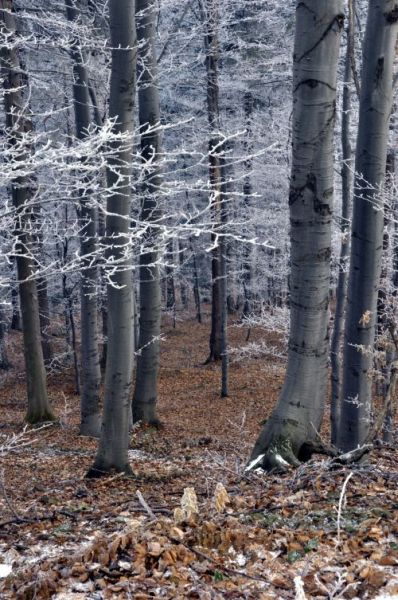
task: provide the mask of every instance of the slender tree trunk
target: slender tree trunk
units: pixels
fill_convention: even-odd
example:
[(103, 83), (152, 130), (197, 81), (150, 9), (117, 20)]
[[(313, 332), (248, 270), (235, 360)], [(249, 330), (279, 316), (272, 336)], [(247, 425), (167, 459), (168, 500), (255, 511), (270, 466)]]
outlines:
[(193, 289), (194, 297), (196, 312), (196, 318), (198, 323), (202, 323), (201, 302), (199, 276), (197, 261), (196, 252), (193, 243), (192, 239), (190, 239), (190, 249), (192, 257), (193, 275)]
[(227, 241), (226, 236), (228, 221), (228, 211), (226, 201), (228, 186), (226, 175), (226, 167), (224, 156), (221, 160), (222, 183), (221, 185), (223, 201), (221, 207), (221, 215), (220, 213), (222, 231), (222, 235), (219, 242), (220, 246), (221, 297), (221, 339), (222, 361), (221, 386), (221, 398), (228, 397), (229, 393), (229, 367), (228, 344), (228, 290), (227, 267)]
[(351, 254), (345, 327), (343, 383), (338, 440), (338, 447), (347, 452), (367, 440), (370, 426), (373, 354), (377, 316), (377, 297), (380, 278), (383, 241), (383, 208), (382, 189), (385, 176), (388, 130), (392, 104), (392, 82), (394, 55), (398, 29), (398, 10), (395, 2), (391, 0), (370, 0), (363, 52), (363, 60), (358, 137), (357, 142), (351, 244)]
[[(86, 179), (80, 193), (79, 216), (80, 238), (80, 249), (82, 265), (80, 290), (81, 304), (81, 370), (82, 374), (81, 407), (81, 420), (80, 431), (81, 435), (98, 436), (100, 431), (99, 387), (101, 378), (98, 341), (98, 310), (97, 303), (98, 271), (96, 263), (97, 237), (97, 209), (93, 205), (89, 185), (90, 181)], [(78, 41), (76, 39), (71, 46), (71, 55), (73, 63), (73, 92), (77, 139), (84, 139), (92, 122), (90, 106), (89, 81), (84, 57)], [(65, 0), (67, 19), (72, 23), (78, 23), (80, 13), (78, 9), (79, 5), (75, 0)]]
[[(16, 238), (16, 256), (21, 308), (28, 397), (28, 409), (26, 418), (28, 422), (35, 423), (54, 419), (48, 399), (41, 338), (37, 286), (34, 276), (35, 266), (32, 254), (35, 246), (31, 230), (32, 210), (29, 206), (31, 195), (31, 183), (26, 176), (17, 176), (12, 185), (12, 197), (16, 212), (15, 234)], [(24, 112), (24, 102), (21, 94), (24, 87), (19, 58), (17, 49), (3, 46), (0, 54), (1, 68), (5, 91), (5, 107), (8, 144), (13, 149), (22, 141), (24, 135), (32, 130), (31, 122)], [(0, 26), (3, 39), (15, 40), (16, 26), (14, 9), (12, 0), (0, 0)], [(25, 142), (25, 150), (20, 150), (18, 158), (13, 158), (22, 164), (30, 148)]]
[[(250, 211), (252, 191), (251, 175), (252, 165), (252, 161), (250, 156), (252, 152), (252, 146), (250, 138), (252, 131), (253, 95), (250, 91), (245, 94), (244, 101), (244, 111), (247, 131), (244, 146), (245, 151), (248, 157), (245, 162), (246, 173), (243, 188), (245, 213), (250, 216)], [(243, 285), (245, 301), (243, 311), (243, 316), (248, 316), (252, 311), (252, 248), (251, 244), (245, 244), (244, 249), (243, 276)]]
[(114, 142), (112, 148), (114, 153), (110, 156), (107, 177), (109, 191), (106, 226), (108, 247), (107, 254), (110, 283), (107, 290), (108, 296), (108, 339), (103, 420), (98, 452), (93, 467), (88, 475), (97, 476), (115, 469), (120, 472), (131, 473), (128, 458), (129, 429), (131, 410), (131, 393), (134, 350), (134, 306), (131, 261), (129, 254), (131, 196), (132, 146), (133, 120), (136, 82), (136, 53), (135, 4), (134, 0), (109, 0), (110, 22), (110, 42), (112, 53), (109, 116), (115, 120), (114, 133), (127, 134), (127, 138)]
[(12, 365), (8, 358), (7, 351), (7, 325), (5, 312), (4, 307), (4, 303), (0, 300), (0, 370), (8, 370)]
[(340, 396), (341, 374), (340, 345), (343, 328), (346, 299), (349, 261), (349, 234), (351, 211), (352, 177), (352, 171), (351, 164), (352, 152), (350, 136), (351, 112), (351, 92), (352, 74), (351, 57), (354, 50), (354, 22), (355, 15), (352, 14), (352, 5), (349, 1), (349, 22), (347, 30), (347, 45), (345, 61), (341, 133), (342, 155), (343, 162), (341, 171), (342, 187), (341, 240), (341, 246), (338, 273), (338, 279), (336, 295), (336, 303), (333, 332), (331, 344), (331, 436), (332, 444), (336, 444), (340, 416)]
[[(10, 328), (11, 330), (22, 331), (21, 316), (19, 305), (19, 301), (18, 286), (13, 283), (11, 289), (12, 316), (11, 324)], [(12, 265), (13, 263), (15, 261), (12, 261)]]
[(51, 340), (51, 334), (50, 329), (51, 325), (50, 310), (47, 281), (46, 277), (39, 276), (37, 279), (37, 286), (39, 310), (39, 314), (41, 333), (41, 340), (43, 353), (43, 357), (46, 362), (50, 362), (53, 357), (53, 350)]
[[(100, 267), (100, 273), (99, 277), (100, 281), (100, 288), (98, 293), (100, 300), (100, 312), (101, 316), (102, 338), (103, 342), (100, 360), (100, 368), (105, 371), (107, 350), (107, 319), (106, 290), (106, 285), (104, 269)], [(89, 81), (89, 93), (91, 101), (94, 120), (97, 129), (101, 128), (103, 124), (103, 120), (99, 109), (97, 96), (93, 86)], [(97, 214), (98, 244), (103, 245), (106, 233), (105, 212), (100, 205)]]
[(329, 299), (332, 212), (333, 208), (333, 145), (336, 93), (336, 80), (341, 28), (343, 24), (343, 0), (308, 0), (304, 3), (297, 0), (293, 88), (293, 155), (289, 198), (291, 231), (290, 331), (287, 369), (284, 384), (277, 405), (261, 433), (252, 452), (251, 461), (257, 460), (264, 468), (282, 467), (287, 463), (298, 464), (297, 459), (306, 459), (307, 443), (314, 439), (322, 421), (327, 388)]
[(211, 314), (210, 353), (206, 363), (222, 359), (222, 291), (220, 251), (216, 231), (220, 223), (222, 199), (221, 195), (222, 180), (220, 158), (220, 142), (219, 131), (220, 127), (219, 108), (219, 86), (218, 75), (219, 53), (218, 28), (219, 24), (219, 13), (218, 0), (205, 0), (205, 12), (204, 16), (207, 84), (207, 108), (210, 133), (209, 146), (209, 176), (211, 188), (211, 202), (213, 226), (212, 242), (215, 246), (212, 251), (211, 267), (212, 277), (212, 309)]
[(160, 131), (155, 129), (160, 125), (160, 106), (157, 79), (157, 69), (155, 43), (157, 9), (155, 0), (136, 0), (136, 16), (137, 38), (139, 46), (138, 64), (139, 89), (138, 94), (142, 157), (145, 170), (145, 179), (141, 209), (141, 221), (149, 224), (145, 238), (146, 249), (140, 255), (140, 304), (139, 339), (136, 378), (133, 406), (133, 422), (139, 421), (150, 424), (159, 424), (156, 409), (158, 393), (158, 378), (160, 354), (161, 302), (161, 293), (159, 267), (158, 237), (156, 228), (150, 225), (159, 221), (161, 214), (159, 203), (159, 189), (161, 185), (161, 178), (158, 157), (161, 148)]
[(175, 311), (176, 305), (175, 283), (174, 278), (174, 239), (169, 239), (171, 240), (167, 243), (166, 256), (167, 265), (166, 268), (166, 309)]
[(185, 250), (181, 243), (181, 240), (177, 240), (177, 247), (179, 266), (179, 272), (180, 278), (179, 280), (180, 298), (182, 309), (186, 310), (188, 308), (189, 302), (188, 288), (187, 287), (185, 277)]

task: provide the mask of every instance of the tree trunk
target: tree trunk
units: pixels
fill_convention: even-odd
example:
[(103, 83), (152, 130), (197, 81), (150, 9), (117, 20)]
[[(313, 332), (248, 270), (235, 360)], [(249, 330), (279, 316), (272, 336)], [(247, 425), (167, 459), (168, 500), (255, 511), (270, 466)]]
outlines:
[(51, 334), (50, 329), (51, 325), (50, 310), (47, 281), (46, 277), (39, 276), (37, 279), (37, 289), (38, 295), (39, 313), (41, 333), (41, 340), (43, 353), (43, 357), (46, 363), (51, 361), (53, 357), (53, 350), (51, 342)]
[[(100, 430), (99, 388), (101, 378), (98, 341), (98, 309), (97, 305), (98, 273), (96, 262), (97, 238), (97, 209), (93, 204), (89, 187), (89, 180), (86, 178), (80, 192), (79, 215), (81, 270), (80, 296), (81, 300), (81, 369), (82, 377), (80, 434), (88, 436), (99, 436)], [(89, 80), (85, 63), (85, 58), (79, 45), (79, 41), (75, 39), (70, 50), (73, 63), (73, 94), (77, 139), (84, 139), (92, 122), (90, 107)], [(80, 12), (76, 7), (80, 5), (73, 0), (65, 0), (67, 20), (75, 24), (79, 19)]]
[(349, 232), (351, 213), (351, 204), (352, 182), (351, 165), (352, 151), (350, 137), (351, 109), (351, 92), (352, 72), (351, 57), (354, 50), (354, 31), (355, 16), (352, 11), (352, 5), (349, 1), (349, 21), (347, 31), (347, 44), (345, 61), (341, 134), (342, 156), (343, 163), (341, 171), (342, 183), (342, 207), (340, 232), (341, 230), (341, 247), (338, 272), (338, 279), (336, 295), (336, 303), (333, 332), (331, 344), (331, 443), (336, 445), (339, 422), (340, 406), (341, 367), (340, 351), (341, 339), (343, 328), (347, 289), (349, 258)]
[(140, 302), (139, 341), (135, 389), (133, 403), (133, 423), (139, 421), (149, 424), (158, 424), (156, 413), (158, 390), (158, 378), (160, 355), (161, 301), (158, 245), (159, 241), (156, 227), (151, 227), (151, 223), (157, 223), (161, 215), (159, 204), (159, 190), (161, 186), (161, 177), (158, 156), (161, 149), (160, 130), (155, 128), (160, 125), (160, 108), (157, 78), (157, 69), (155, 43), (157, 9), (155, 0), (136, 0), (136, 15), (137, 37), (139, 48), (138, 61), (139, 89), (138, 94), (142, 157), (145, 171), (145, 178), (141, 208), (141, 221), (148, 224), (144, 242), (146, 247), (140, 255)]
[[(252, 133), (252, 120), (253, 106), (254, 100), (253, 95), (249, 90), (244, 97), (244, 111), (246, 123), (246, 135), (244, 145), (244, 149), (247, 155), (245, 165), (246, 173), (243, 186), (244, 204), (246, 214), (250, 215), (251, 206), (252, 186), (251, 179), (252, 161), (251, 157), (252, 149), (252, 144), (250, 140)], [(252, 311), (252, 244), (246, 243), (243, 250), (244, 259), (243, 262), (243, 284), (244, 298), (243, 317), (249, 316)], [(250, 236), (249, 230), (246, 236)]]
[[(10, 329), (18, 331), (22, 331), (21, 316), (19, 305), (19, 301), (18, 286), (13, 283), (11, 289), (12, 316), (11, 324)], [(13, 263), (15, 261), (12, 261), (12, 265)]]
[[(27, 420), (30, 424), (54, 419), (47, 396), (46, 377), (42, 350), (37, 287), (35, 277), (35, 263), (32, 255), (35, 246), (32, 234), (32, 209), (28, 207), (31, 196), (31, 181), (24, 175), (16, 177), (12, 184), (12, 197), (16, 212), (15, 234), (16, 238), (16, 256), (21, 308), (28, 400)], [(18, 149), (18, 156), (14, 157), (15, 165), (23, 163), (30, 148), (26, 142), (22, 142), (24, 135), (33, 129), (31, 123), (25, 113), (26, 109), (22, 94), (24, 87), (18, 52), (16, 47), (9, 48), (2, 46), (0, 55), (2, 75), (5, 89), (5, 107), (8, 144), (11, 148), (15, 148), (21, 143), (25, 150)], [(0, 0), (0, 17), (1, 35), (10, 42), (10, 37), (15, 38), (16, 26), (14, 9), (12, 0)]]
[(131, 259), (129, 254), (130, 226), (133, 117), (136, 80), (136, 53), (135, 4), (134, 0), (109, 0), (110, 22), (110, 43), (112, 52), (109, 117), (115, 119), (114, 134), (127, 134), (126, 138), (113, 142), (107, 173), (108, 190), (106, 229), (107, 235), (107, 264), (109, 283), (107, 288), (108, 300), (108, 338), (103, 421), (98, 451), (93, 467), (88, 475), (99, 476), (114, 469), (120, 472), (131, 473), (128, 458), (129, 429), (131, 410), (131, 393), (134, 349), (134, 307)]
[(340, 37), (343, 21), (343, 0), (308, 0), (304, 3), (297, 0), (293, 90), (293, 144), (292, 171), (289, 196), (291, 232), (290, 328), (287, 371), (279, 400), (256, 443), (251, 456), (251, 467), (256, 461), (266, 469), (299, 463), (297, 459), (306, 458), (304, 450), (307, 442), (313, 440), (322, 422), (327, 387), (329, 298), (332, 211), (333, 205), (333, 141), (335, 117), (336, 81)]
[(8, 358), (7, 353), (7, 328), (6, 317), (4, 308), (4, 304), (0, 299), (0, 370), (8, 370), (12, 366)]
[(206, 363), (222, 359), (222, 292), (220, 251), (216, 231), (220, 222), (222, 197), (221, 192), (222, 180), (220, 158), (220, 142), (219, 131), (220, 127), (219, 108), (219, 85), (218, 76), (219, 48), (218, 33), (219, 19), (218, 0), (205, 0), (206, 9), (204, 14), (207, 86), (207, 108), (210, 134), (209, 145), (209, 175), (211, 190), (211, 201), (213, 232), (212, 237), (213, 248), (211, 261), (212, 283), (212, 296), (211, 329), (209, 344), (210, 348), (210, 353)]
[(193, 278), (193, 290), (195, 303), (196, 313), (196, 318), (198, 323), (202, 323), (201, 302), (199, 276), (197, 261), (196, 252), (192, 239), (191, 237), (189, 241), (190, 245), (190, 251), (192, 256)]
[(351, 254), (345, 327), (343, 383), (338, 440), (338, 447), (344, 451), (352, 450), (367, 439), (370, 426), (373, 354), (377, 316), (377, 297), (380, 278), (383, 241), (383, 201), (381, 194), (385, 176), (388, 128), (392, 104), (392, 82), (394, 55), (398, 28), (398, 14), (396, 3), (391, 0), (370, 0), (365, 38), (364, 42), (359, 124), (357, 143), (351, 242)]

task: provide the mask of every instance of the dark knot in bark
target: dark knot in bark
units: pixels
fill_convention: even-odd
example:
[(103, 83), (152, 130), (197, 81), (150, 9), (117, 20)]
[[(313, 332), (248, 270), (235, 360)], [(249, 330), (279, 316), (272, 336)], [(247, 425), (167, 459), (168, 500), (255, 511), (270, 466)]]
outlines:
[(392, 24), (396, 23), (398, 20), (398, 4), (396, 4), (392, 10), (384, 14), (384, 15), (386, 19), (387, 23)]

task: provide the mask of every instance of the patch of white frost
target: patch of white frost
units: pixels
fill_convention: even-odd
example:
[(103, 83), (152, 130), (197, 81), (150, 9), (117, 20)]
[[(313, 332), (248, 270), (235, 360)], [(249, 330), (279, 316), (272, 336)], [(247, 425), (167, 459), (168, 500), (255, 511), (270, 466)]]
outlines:
[(251, 471), (253, 468), (261, 462), (265, 455), (266, 454), (261, 454), (250, 462), (248, 466), (245, 468), (245, 472)]
[(5, 578), (12, 572), (12, 568), (11, 565), (5, 564), (0, 564), (0, 580), (1, 578)]

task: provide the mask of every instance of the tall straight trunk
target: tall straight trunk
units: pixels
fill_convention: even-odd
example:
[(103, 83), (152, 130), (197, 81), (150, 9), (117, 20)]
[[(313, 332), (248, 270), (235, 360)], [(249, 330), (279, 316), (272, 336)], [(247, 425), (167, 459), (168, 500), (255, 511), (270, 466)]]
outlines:
[(0, 370), (8, 370), (12, 366), (8, 358), (7, 349), (7, 324), (6, 319), (5, 308), (4, 304), (0, 298)]
[[(17, 176), (12, 184), (12, 197), (16, 212), (15, 234), (16, 238), (16, 256), (21, 308), (27, 385), (28, 407), (26, 419), (30, 424), (54, 419), (50, 406), (47, 393), (46, 378), (41, 340), (37, 286), (34, 276), (36, 266), (32, 255), (35, 246), (31, 228), (33, 217), (29, 204), (31, 197), (31, 181), (25, 176)], [(7, 139), (9, 146), (16, 149), (25, 134), (32, 130), (31, 122), (25, 113), (26, 109), (22, 94), (24, 87), (19, 55), (16, 47), (8, 48), (4, 46), (0, 50), (1, 73), (5, 90), (5, 104)], [(15, 41), (16, 25), (14, 9), (12, 0), (0, 0), (0, 25), (2, 38)], [(29, 149), (28, 145), (25, 150), (20, 150), (18, 157), (14, 157), (15, 167), (20, 161), (21, 167)]]
[(220, 126), (219, 103), (219, 42), (218, 38), (219, 16), (218, 0), (205, 0), (205, 9), (203, 17), (205, 24), (205, 41), (207, 85), (207, 107), (210, 137), (208, 146), (209, 150), (209, 175), (211, 190), (211, 203), (213, 227), (212, 241), (214, 245), (211, 258), (212, 288), (211, 330), (209, 343), (210, 353), (206, 363), (222, 359), (222, 293), (220, 247), (216, 244), (217, 238), (216, 230), (219, 226), (221, 216), (222, 190), (222, 181), (220, 157), (220, 139), (219, 134)]
[[(10, 329), (20, 331), (22, 330), (21, 317), (19, 302), (18, 286), (14, 282), (12, 283), (11, 292), (12, 316), (11, 322)], [(12, 270), (14, 270), (14, 260), (10, 264)]]
[(291, 232), (290, 329), (288, 351), (288, 361), (284, 384), (278, 402), (255, 444), (251, 458), (266, 468), (281, 467), (284, 463), (297, 464), (297, 459), (306, 458), (307, 443), (314, 439), (322, 421), (327, 384), (329, 346), (328, 342), (329, 292), (334, 171), (333, 156), (337, 68), (343, 16), (343, 0), (308, 0), (304, 3), (297, 0), (293, 87), (293, 152), (289, 199)]
[(220, 217), (222, 230), (222, 234), (219, 242), (220, 256), (221, 292), (221, 348), (222, 358), (221, 381), (221, 398), (228, 397), (229, 393), (229, 367), (228, 344), (228, 305), (227, 301), (228, 297), (227, 260), (227, 241), (226, 234), (228, 222), (228, 211), (226, 201), (227, 193), (229, 185), (227, 181), (226, 172), (227, 168), (224, 156), (221, 160), (221, 166), (222, 182), (221, 187), (223, 200), (220, 211)]
[(198, 266), (196, 252), (192, 239), (191, 237), (189, 241), (190, 245), (190, 250), (192, 257), (193, 279), (193, 289), (195, 305), (196, 313), (196, 318), (198, 323), (202, 323), (201, 301), (200, 288)]
[(109, 192), (107, 203), (107, 216), (106, 220), (108, 275), (110, 282), (107, 287), (108, 307), (108, 337), (103, 420), (99, 445), (95, 461), (89, 475), (97, 476), (112, 470), (129, 473), (131, 469), (128, 462), (128, 450), (131, 403), (130, 395), (132, 384), (134, 349), (134, 305), (131, 260), (129, 255), (132, 163), (132, 146), (134, 103), (136, 83), (136, 51), (135, 6), (134, 0), (109, 0), (110, 24), (110, 43), (112, 51), (109, 115), (115, 121), (114, 134), (127, 134), (126, 138), (112, 143), (107, 173), (107, 180)]
[(53, 350), (51, 340), (51, 334), (50, 329), (51, 325), (50, 310), (47, 281), (46, 277), (41, 276), (37, 278), (37, 286), (39, 310), (39, 314), (41, 333), (42, 340), (41, 341), (44, 360), (47, 362), (51, 361), (53, 357)]
[[(247, 130), (244, 145), (244, 149), (247, 155), (245, 162), (246, 173), (243, 186), (244, 204), (246, 214), (250, 216), (250, 211), (252, 191), (251, 173), (252, 167), (252, 161), (250, 156), (252, 152), (252, 145), (249, 138), (252, 132), (252, 120), (253, 106), (254, 100), (253, 95), (250, 91), (245, 93), (244, 100), (244, 112)], [(243, 254), (244, 254), (243, 267), (243, 280), (244, 300), (243, 316), (248, 316), (252, 311), (252, 244), (245, 244)]]
[[(99, 388), (101, 378), (98, 339), (98, 309), (97, 305), (98, 279), (98, 271), (96, 263), (97, 237), (97, 209), (93, 204), (89, 187), (90, 182), (86, 177), (85, 186), (80, 190), (79, 215), (81, 270), (80, 296), (81, 300), (81, 377), (82, 382), (81, 397), (81, 415), (80, 434), (90, 436), (98, 436), (100, 432)], [(80, 47), (78, 38), (72, 44), (70, 51), (73, 63), (73, 92), (76, 127), (76, 134), (78, 139), (84, 139), (92, 122), (90, 106), (89, 80), (85, 62), (85, 57)], [(65, 0), (67, 19), (72, 23), (78, 23), (80, 12), (78, 8), (80, 3), (73, 0)]]
[(377, 299), (381, 270), (384, 224), (382, 190), (385, 174), (389, 119), (392, 105), (392, 83), (394, 55), (398, 29), (398, 13), (396, 2), (391, 0), (370, 0), (364, 43), (359, 123), (356, 156), (351, 243), (351, 257), (348, 288), (344, 346), (343, 382), (338, 441), (339, 448), (345, 451), (353, 449), (366, 440), (370, 429), (373, 351), (377, 318)]
[(185, 275), (184, 271), (185, 263), (185, 249), (182, 244), (181, 240), (177, 240), (177, 248), (179, 267), (179, 276), (180, 274), (179, 283), (180, 297), (181, 305), (182, 309), (187, 309), (189, 304), (189, 300), (188, 289), (186, 283)]
[(139, 118), (141, 133), (141, 149), (145, 172), (145, 178), (141, 208), (141, 221), (148, 224), (145, 240), (146, 249), (140, 255), (140, 307), (138, 352), (135, 389), (133, 403), (133, 422), (139, 421), (149, 424), (157, 424), (156, 408), (158, 393), (158, 378), (160, 355), (161, 299), (158, 247), (159, 242), (156, 228), (150, 225), (158, 222), (161, 214), (159, 203), (159, 189), (161, 185), (161, 178), (158, 157), (161, 147), (160, 132), (158, 128), (160, 123), (160, 106), (157, 79), (157, 68), (155, 44), (157, 6), (155, 0), (136, 0), (136, 20), (138, 49), (138, 66), (139, 88), (138, 92)]
[[(98, 295), (100, 299), (100, 312), (101, 316), (102, 338), (103, 342), (100, 360), (100, 368), (104, 370), (106, 365), (107, 345), (107, 310), (105, 294), (106, 287), (105, 274), (104, 269), (100, 267), (99, 282), (99, 286)], [(99, 107), (97, 95), (94, 87), (89, 81), (89, 92), (92, 108), (94, 121), (95, 125), (98, 130), (102, 127), (103, 121)], [(105, 237), (106, 231), (105, 212), (102, 206), (99, 206), (97, 213), (97, 232), (99, 244), (103, 244)], [(99, 326), (98, 327), (98, 331), (100, 331)]]
[(174, 240), (171, 238), (167, 244), (166, 253), (166, 286), (165, 290), (166, 294), (166, 308), (173, 311), (175, 314), (176, 306), (176, 295), (175, 291), (174, 270), (175, 272), (174, 263), (175, 258), (174, 253)]
[(351, 112), (351, 94), (352, 72), (351, 57), (354, 50), (354, 19), (352, 3), (349, 1), (349, 22), (347, 30), (347, 44), (345, 60), (341, 133), (342, 159), (343, 163), (341, 171), (342, 185), (341, 242), (335, 312), (333, 332), (331, 344), (331, 442), (336, 445), (339, 422), (340, 402), (341, 371), (340, 348), (343, 328), (347, 289), (349, 258), (349, 233), (351, 210), (352, 178), (351, 164), (352, 150), (350, 136)]

